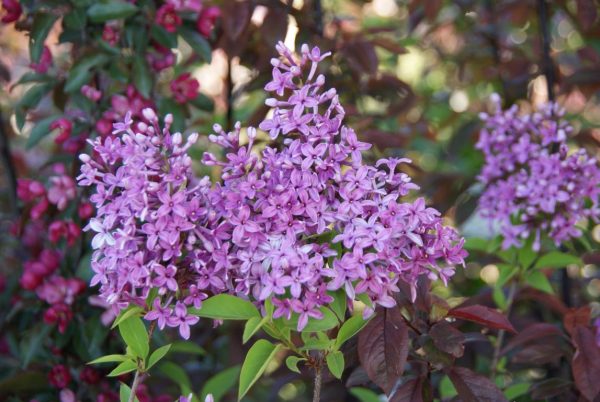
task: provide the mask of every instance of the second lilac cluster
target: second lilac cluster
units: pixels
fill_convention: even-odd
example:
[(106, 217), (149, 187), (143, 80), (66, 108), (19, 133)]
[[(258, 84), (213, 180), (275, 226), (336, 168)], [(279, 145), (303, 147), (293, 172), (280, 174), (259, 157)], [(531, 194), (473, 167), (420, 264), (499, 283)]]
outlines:
[(589, 156), (583, 148), (571, 153), (566, 143), (569, 134), (573, 129), (563, 118), (564, 112), (554, 103), (545, 104), (539, 111), (529, 114), (520, 114), (517, 105), (503, 111), (498, 96), (493, 96), (495, 111), (491, 114), (481, 114), (484, 125), (477, 146), (485, 155), (485, 165), (479, 176), (479, 181), (486, 187), (478, 205), (483, 216), (499, 224), (504, 239), (503, 247), (520, 246), (524, 240), (533, 236), (533, 249), (540, 250), (541, 240), (546, 235), (557, 244), (582, 235), (577, 223), (586, 218), (597, 219), (600, 214), (598, 204), (600, 173), (596, 158)]

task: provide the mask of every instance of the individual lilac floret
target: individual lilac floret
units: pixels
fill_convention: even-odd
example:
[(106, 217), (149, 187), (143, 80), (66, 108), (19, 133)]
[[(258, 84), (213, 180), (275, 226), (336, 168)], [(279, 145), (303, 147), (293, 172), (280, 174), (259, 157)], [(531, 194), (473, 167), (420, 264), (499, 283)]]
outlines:
[(361, 153), (372, 145), (359, 141), (355, 132), (342, 124), (344, 112), (335, 89), (326, 89), (324, 75), (317, 75), (317, 64), (327, 55), (303, 45), (299, 59), (281, 43), (276, 47), (281, 57), (273, 60), (273, 79), (265, 88), (278, 96), (265, 102), (274, 108), (272, 115), (258, 126), (274, 139), (283, 136), (283, 146), (265, 148), (259, 156), (252, 153), (256, 130), (247, 128), (248, 143), (241, 144), (239, 123), (233, 132), (226, 132), (216, 125), (210, 139), (227, 150), (226, 161), (220, 162), (211, 154), (205, 154), (204, 164), (221, 166), (223, 181), (210, 196), (217, 213), (223, 217), (222, 238), (229, 240), (223, 250), (235, 291), (260, 302), (270, 298), (276, 308), (274, 316), (290, 317), (293, 312), (298, 315), (298, 330), (302, 329), (310, 318), (322, 318), (321, 307), (332, 302), (331, 291), (343, 290), (349, 303), (361, 294), (372, 304), (366, 311), (369, 315), (376, 305), (391, 307), (395, 304), (393, 293), (398, 291), (398, 280), (408, 282), (415, 299), (417, 278), (424, 275), (432, 279), (441, 278), (445, 283), (454, 273), (454, 266), (464, 262), (463, 242), (454, 229), (443, 226), (439, 212), (426, 206), (422, 197), (411, 203), (400, 199), (417, 188), (406, 174), (396, 169), (408, 159), (381, 159), (373, 166), (364, 163)]
[[(115, 124), (113, 135), (105, 138), (98, 137), (92, 142), (95, 152), (94, 156), (82, 155), (82, 173), (78, 178), (80, 186), (95, 186), (95, 192), (90, 199), (96, 206), (97, 214), (85, 229), (96, 232), (91, 245), (95, 249), (92, 259), (93, 278), (91, 284), (100, 284), (100, 295), (117, 310), (132, 304), (144, 306), (151, 289), (156, 289), (159, 296), (154, 302), (154, 309), (147, 314), (149, 319), (157, 320), (161, 328), (166, 325), (179, 328), (181, 336), (189, 338), (189, 325), (198, 321), (198, 317), (188, 315), (186, 305), (199, 306), (207, 292), (221, 291), (201, 278), (206, 269), (202, 260), (194, 256), (197, 250), (204, 248), (203, 228), (209, 220), (206, 203), (210, 183), (206, 180), (195, 181), (192, 176), (190, 159), (186, 152), (199, 136), (192, 134), (185, 142), (180, 133), (170, 134), (169, 129), (172, 119), (170, 115), (166, 116), (164, 129), (160, 129), (155, 112), (146, 108), (143, 113), (146, 121), (133, 124), (128, 113), (124, 122)], [(180, 300), (173, 309), (174, 300), (178, 292), (187, 292), (192, 285), (195, 290), (195, 298)]]
[(522, 241), (534, 235), (533, 249), (539, 251), (542, 236), (549, 236), (557, 245), (572, 238), (581, 236), (582, 232), (575, 224), (588, 217), (597, 220), (600, 212), (598, 204), (600, 173), (596, 159), (590, 156), (582, 149), (570, 153), (566, 141), (573, 128), (563, 119), (564, 111), (555, 103), (544, 104), (537, 112), (519, 115), (516, 105), (505, 111), (501, 110), (500, 99), (496, 94), (493, 98), (494, 110), (492, 115), (481, 114), (484, 125), (477, 147), (485, 154), (485, 164), (478, 178), (485, 187), (479, 206), (482, 216), (498, 223), (504, 239), (503, 248), (514, 246), (521, 247)]

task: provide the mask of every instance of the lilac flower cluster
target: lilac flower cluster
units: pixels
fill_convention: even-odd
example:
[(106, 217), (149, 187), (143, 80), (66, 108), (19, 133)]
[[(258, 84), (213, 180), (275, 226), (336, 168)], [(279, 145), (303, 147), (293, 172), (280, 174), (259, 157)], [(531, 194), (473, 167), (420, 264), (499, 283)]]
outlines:
[(95, 231), (94, 282), (102, 284), (101, 295), (121, 307), (131, 302), (140, 302), (155, 287), (160, 295), (145, 318), (158, 321), (159, 327), (178, 325), (185, 337), (193, 318), (187, 314), (185, 306), (201, 307), (201, 300), (208, 294), (229, 293), (246, 297), (260, 305), (269, 298), (275, 306), (274, 318), (298, 316), (298, 331), (305, 327), (309, 318), (322, 318), (321, 308), (333, 301), (331, 291), (343, 290), (349, 303), (359, 298), (368, 303), (367, 315), (378, 305), (392, 308), (399, 279), (409, 283), (415, 298), (417, 279), (423, 275), (446, 282), (454, 273), (454, 265), (464, 264), (463, 241), (454, 229), (444, 226), (438, 210), (426, 207), (422, 197), (412, 202), (400, 200), (417, 187), (398, 167), (408, 159), (381, 159), (373, 166), (364, 163), (361, 152), (372, 145), (359, 141), (355, 132), (341, 123), (345, 115), (335, 89), (324, 89), (325, 78), (317, 73), (319, 62), (329, 55), (304, 46), (298, 59), (281, 43), (277, 46), (281, 59), (273, 59), (273, 80), (264, 88), (279, 96), (266, 101), (274, 113), (259, 125), (274, 140), (283, 135), (283, 140), (264, 148), (259, 156), (252, 151), (258, 134), (255, 128), (242, 129), (239, 122), (231, 133), (216, 125), (209, 139), (226, 150), (225, 162), (206, 152), (202, 163), (221, 167), (221, 181), (211, 189), (205, 179), (193, 185), (185, 146), (180, 146), (182, 136), (157, 128), (155, 117), (133, 127), (131, 121), (116, 126), (115, 137), (93, 143), (101, 162), (85, 156), (80, 185), (96, 185), (98, 216), (89, 226)]
[(329, 55), (303, 45), (299, 60), (281, 43), (276, 47), (282, 57), (273, 60), (273, 80), (264, 88), (279, 96), (265, 101), (273, 109), (273, 115), (258, 126), (274, 139), (281, 135), (285, 136), (282, 148), (265, 147), (260, 158), (251, 152), (256, 132), (252, 127), (247, 130), (248, 143), (240, 146), (239, 129), (227, 134), (217, 126), (211, 140), (227, 149), (226, 162), (218, 162), (212, 154), (205, 154), (205, 164), (222, 166), (223, 181), (211, 195), (212, 204), (224, 218), (231, 240), (227, 247), (236, 292), (247, 294), (260, 301), (271, 298), (276, 308), (274, 316), (290, 317), (293, 312), (299, 315), (298, 330), (306, 324), (308, 317), (321, 318), (320, 308), (333, 300), (327, 292), (344, 289), (348, 300), (354, 300), (357, 294), (365, 294), (373, 304), (390, 307), (395, 304), (392, 294), (398, 290), (397, 282), (401, 279), (409, 283), (415, 296), (417, 278), (422, 275), (447, 280), (454, 272), (453, 265), (463, 263), (462, 241), (454, 230), (443, 226), (437, 210), (426, 207), (422, 197), (413, 202), (400, 202), (400, 198), (417, 188), (406, 174), (397, 171), (398, 166), (409, 161), (405, 159), (381, 159), (374, 167), (364, 163), (361, 152), (370, 148), (370, 144), (359, 141), (355, 132), (342, 124), (344, 112), (335, 89), (324, 89), (325, 77), (317, 74), (318, 63)]
[(582, 149), (570, 153), (566, 141), (573, 129), (563, 118), (564, 112), (557, 104), (551, 103), (545, 105), (538, 111), (531, 114), (520, 115), (516, 105), (507, 110), (502, 111), (499, 96), (493, 96), (494, 110), (492, 115), (482, 114), (481, 118), (485, 124), (476, 147), (484, 153), (485, 165), (477, 179), (486, 187), (478, 205), (483, 216), (499, 224), (504, 239), (503, 247), (521, 246), (523, 240), (533, 235), (533, 250), (539, 250), (542, 235), (551, 238), (557, 245), (571, 238), (581, 236), (581, 230), (575, 225), (580, 221), (587, 218), (597, 219), (600, 214), (598, 203), (600, 172), (596, 159), (590, 156)]
[[(113, 136), (96, 138), (92, 143), (95, 153), (93, 158), (85, 154), (80, 157), (83, 163), (79, 184), (83, 186), (95, 186), (95, 192), (90, 199), (96, 206), (97, 214), (85, 229), (94, 231), (92, 265), (94, 274), (90, 285), (100, 284), (100, 294), (117, 311), (131, 304), (144, 305), (151, 289), (156, 288), (159, 296), (154, 301), (154, 309), (146, 318), (157, 319), (161, 330), (164, 326), (179, 327), (182, 337), (189, 338), (189, 326), (198, 321), (198, 317), (188, 315), (185, 305), (192, 304), (199, 307), (206, 294), (198, 289), (211, 289), (203, 279), (200, 264), (193, 262), (193, 251), (201, 242), (197, 229), (209, 219), (206, 206), (209, 183), (206, 179), (194, 183), (191, 170), (191, 160), (186, 151), (197, 140), (198, 134), (190, 135), (185, 143), (180, 133), (171, 134), (168, 130), (173, 117), (165, 117), (165, 128), (160, 130), (155, 113), (150, 109), (143, 109), (144, 120), (134, 124), (129, 113), (123, 122), (114, 124)], [(186, 295), (185, 300), (178, 300), (174, 308), (170, 307), (184, 290)]]

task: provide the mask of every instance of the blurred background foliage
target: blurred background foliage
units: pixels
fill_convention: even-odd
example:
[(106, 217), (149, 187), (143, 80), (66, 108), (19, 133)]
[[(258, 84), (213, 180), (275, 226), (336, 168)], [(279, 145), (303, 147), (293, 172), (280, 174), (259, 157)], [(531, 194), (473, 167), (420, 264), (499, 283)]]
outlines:
[[(210, 56), (193, 57), (198, 52), (180, 38), (173, 49), (176, 56), (175, 67), (152, 76), (156, 83), (154, 91), (166, 93), (174, 75), (187, 70), (199, 81), (203, 99), (215, 108), (177, 104), (152, 94), (162, 112), (173, 112), (180, 127), (208, 136), (215, 121), (230, 129), (236, 120), (255, 127), (269, 111), (264, 105), (265, 93), (262, 88), (270, 78), (274, 44), (281, 39), (292, 48), (308, 42), (334, 53), (322, 69), (330, 86), (337, 88), (347, 112), (347, 123), (356, 130), (361, 140), (375, 143), (372, 160), (382, 155), (405, 156), (415, 161), (409, 171), (433, 205), (441, 211), (468, 236), (489, 237), (489, 229), (474, 213), (479, 189), (474, 184), (483, 159), (474, 147), (480, 126), (478, 114), (486, 110), (490, 94), (499, 93), (507, 105), (518, 104), (526, 111), (548, 100), (548, 76), (557, 101), (565, 107), (575, 129), (574, 146), (583, 146), (596, 153), (600, 136), (600, 41), (599, 4), (592, 0), (557, 0), (546, 3), (550, 62), (544, 59), (539, 0), (375, 0), (371, 1), (325, 0), (260, 0), (213, 2), (221, 8), (221, 17), (210, 40)], [(19, 303), (17, 283), (25, 252), (9, 230), (15, 217), (13, 177), (34, 177), (51, 161), (64, 161), (75, 156), (62, 154), (47, 137), (29, 151), (24, 147), (36, 123), (69, 107), (60, 89), (41, 96), (37, 105), (27, 109), (27, 119), (19, 125), (19, 108), (31, 84), (15, 85), (29, 69), (27, 26), (33, 22), (27, 19), (16, 25), (0, 25), (0, 110), (2, 173), (0, 177), (0, 250), (2, 282), (0, 331), (22, 332), (36, 319), (35, 310), (15, 327), (14, 314), (25, 314)], [(193, 343), (181, 343), (170, 356), (172, 362), (147, 382), (153, 389), (177, 394), (177, 386), (199, 391), (209, 378), (222, 389), (235, 384), (235, 372), (245, 353), (241, 340), (241, 327), (228, 323), (215, 332), (207, 322), (194, 328)], [(10, 340), (4, 337), (0, 346), (4, 367), (10, 367), (10, 375), (0, 374), (0, 401), (3, 395), (30, 395), (37, 389), (47, 389), (44, 380), (53, 347), (60, 344), (60, 335), (48, 345), (44, 334), (28, 334), (22, 339), (33, 363), (16, 362)], [(299, 375), (287, 371), (280, 360), (266, 371), (268, 375), (245, 401), (305, 401), (310, 393), (310, 372)], [(492, 297), (488, 287), (498, 280), (499, 272), (492, 257), (480, 256), (457, 274), (448, 289), (435, 287), (436, 292), (458, 303), (452, 296), (472, 296), (489, 303)], [(365, 386), (366, 378), (356, 358), (348, 357), (344, 382), (328, 381), (323, 394), (323, 401), (375, 401), (372, 393), (354, 386)], [(102, 310), (96, 308), (92, 313), (79, 311), (83, 343), (71, 345), (79, 359), (95, 358), (94, 347), (109, 353), (115, 342), (98, 320)], [(576, 280), (573, 291), (576, 306), (590, 301), (595, 312), (599, 310), (600, 282), (596, 255), (590, 255), (586, 266), (568, 270)], [(61, 27), (55, 23), (46, 41), (55, 61), (58, 79), (65, 82), (73, 62), (74, 43), (61, 43)], [(557, 298), (532, 291), (523, 297), (534, 301), (526, 314), (558, 319), (568, 308)], [(482, 370), (487, 362), (476, 357), (486, 346), (475, 346), (463, 357), (470, 367)], [(552, 360), (551, 351), (537, 351), (538, 355), (523, 356), (517, 366), (527, 367), (528, 358), (543, 366)], [(532, 381), (548, 374), (541, 368), (519, 371), (522, 380)], [(440, 379), (438, 397), (451, 398), (454, 392), (448, 378)], [(86, 264), (72, 268), (75, 274), (87, 280)], [(195, 151), (198, 158), (210, 145), (204, 137)], [(600, 238), (600, 228), (596, 227), (593, 238), (595, 249)], [(538, 399), (522, 392), (519, 401)], [(351, 343), (347, 355), (355, 356), (356, 345)], [(222, 400), (233, 400), (234, 391), (228, 391)], [(158, 343), (170, 333), (155, 333)], [(84, 361), (74, 359), (69, 362), (77, 367)], [(565, 370), (559, 365), (549, 370)], [(565, 384), (554, 384), (554, 391)]]

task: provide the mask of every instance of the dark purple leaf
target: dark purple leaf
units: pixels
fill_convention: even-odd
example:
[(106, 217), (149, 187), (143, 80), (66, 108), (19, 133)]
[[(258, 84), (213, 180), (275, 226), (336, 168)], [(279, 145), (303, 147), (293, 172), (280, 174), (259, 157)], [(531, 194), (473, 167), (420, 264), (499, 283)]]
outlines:
[(407, 49), (399, 44), (394, 40), (389, 38), (383, 37), (377, 37), (370, 40), (375, 45), (384, 49), (388, 50), (388, 51), (398, 55), (407, 53)]
[(9, 82), (11, 77), (10, 72), (10, 71), (6, 65), (0, 61), (0, 83), (3, 82)]
[(551, 336), (561, 336), (561, 330), (554, 325), (545, 323), (535, 323), (522, 330), (519, 334), (513, 337), (504, 347), (500, 354), (504, 354), (516, 347), (526, 344), (530, 342), (535, 342), (541, 339)]
[(407, 381), (399, 387), (389, 400), (391, 402), (423, 402), (423, 377), (419, 377), (414, 379)]
[(512, 363), (523, 365), (530, 367), (538, 366), (551, 363), (554, 364), (558, 364), (563, 354), (560, 343), (557, 338), (547, 338), (541, 343), (535, 343), (527, 345), (518, 351), (511, 359)]
[(449, 323), (445, 321), (440, 321), (432, 327), (429, 333), (433, 340), (434, 345), (440, 350), (457, 358), (462, 356), (464, 352), (464, 346), (465, 338), (463, 334)]
[(563, 318), (563, 324), (567, 332), (574, 338), (574, 329), (579, 326), (586, 326), (589, 324), (591, 317), (591, 309), (589, 305), (579, 308), (575, 308), (569, 309)]
[(576, 0), (577, 6), (577, 19), (581, 24), (581, 25), (584, 30), (588, 30), (593, 27), (596, 21), (598, 15), (597, 6), (593, 0)]
[(530, 389), (531, 397), (535, 400), (545, 399), (555, 397), (560, 395), (566, 392), (570, 389), (573, 384), (572, 382), (561, 378), (550, 378), (542, 381), (533, 385)]
[(575, 382), (578, 389), (584, 397), (591, 401), (600, 395), (600, 349), (596, 343), (595, 336), (593, 332), (588, 328), (583, 326), (574, 327), (572, 340), (576, 348), (572, 363), (572, 371)]
[(442, 0), (425, 0), (424, 3), (424, 10), (425, 18), (429, 21), (431, 22), (435, 20), (441, 8), (442, 4)]
[(346, 56), (346, 61), (352, 69), (359, 73), (365, 73), (371, 75), (375, 74), (377, 72), (378, 64), (378, 59), (374, 47), (372, 43), (361, 39), (358, 39), (347, 42), (342, 49), (343, 54)]
[(459, 396), (463, 402), (496, 402), (507, 401), (502, 392), (497, 388), (495, 384), (487, 378), (476, 373), (464, 367), (453, 367), (448, 372), (448, 376), (455, 387)]
[(227, 1), (222, 7), (222, 11), (223, 29), (225, 33), (230, 40), (236, 40), (246, 28), (250, 21), (253, 9), (252, 4), (248, 1)]
[(265, 40), (270, 47), (274, 47), (276, 43), (284, 38), (286, 33), (288, 22), (288, 15), (285, 7), (273, 7), (268, 10), (267, 16), (266, 15), (260, 28), (263, 40)]
[(370, 79), (367, 88), (367, 93), (379, 101), (388, 103), (386, 113), (388, 116), (397, 115), (409, 109), (415, 101), (415, 95), (410, 86), (406, 83), (391, 75), (386, 74), (379, 77)]
[(391, 391), (395, 383), (402, 374), (408, 353), (409, 342), (408, 329), (403, 319), (399, 307), (390, 309), (378, 309), (375, 316), (364, 328), (359, 334), (358, 345), (359, 358), (370, 379), (387, 393)]
[(504, 315), (496, 310), (480, 305), (473, 305), (469, 306), (455, 308), (449, 311), (448, 315), (453, 317), (478, 323), (490, 328), (506, 330), (511, 332), (516, 333), (515, 329)]

